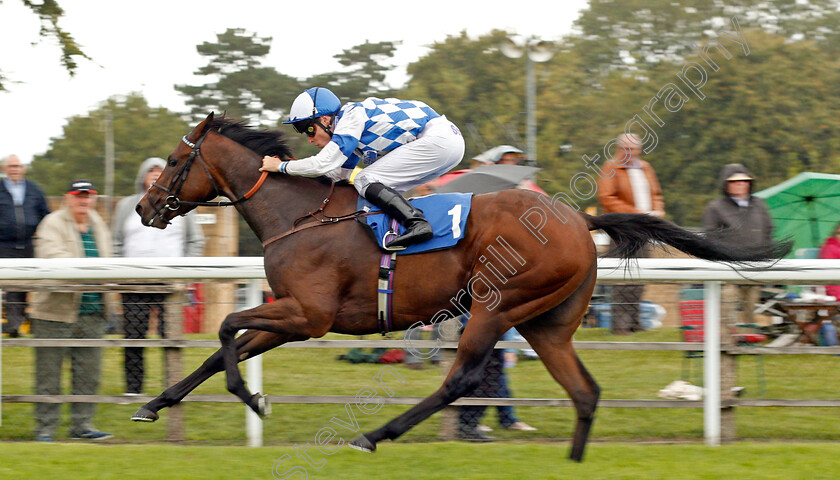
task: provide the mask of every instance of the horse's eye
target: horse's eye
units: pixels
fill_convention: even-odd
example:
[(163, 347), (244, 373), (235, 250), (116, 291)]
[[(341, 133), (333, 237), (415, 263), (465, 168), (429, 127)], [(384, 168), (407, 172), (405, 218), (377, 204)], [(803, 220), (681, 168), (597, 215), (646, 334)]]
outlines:
[(171, 159), (170, 158), (169, 163), (168, 161), (169, 166), (174, 167), (177, 165), (177, 160)]

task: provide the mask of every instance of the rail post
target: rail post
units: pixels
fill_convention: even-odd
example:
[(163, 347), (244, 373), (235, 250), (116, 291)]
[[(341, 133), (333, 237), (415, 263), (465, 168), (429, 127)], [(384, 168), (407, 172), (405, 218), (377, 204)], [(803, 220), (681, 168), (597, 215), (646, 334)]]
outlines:
[[(259, 392), (264, 394), (262, 378), (263, 374), (262, 361), (262, 356), (260, 355), (245, 360), (247, 385), (251, 392)], [(259, 447), (263, 445), (263, 428), (262, 419), (254, 412), (250, 408), (246, 406), (246, 429), (248, 442), (248, 446), (253, 447)], [(247, 282), (246, 304), (246, 308), (253, 308), (263, 304), (262, 287), (262, 279), (252, 279)]]
[(721, 281), (707, 281), (703, 284), (705, 289), (704, 320), (704, 434), (706, 444), (710, 446), (719, 446), (721, 437), (721, 410), (720, 371), (720, 321)]
[[(182, 330), (184, 298), (183, 287), (174, 289), (167, 298), (166, 320), (164, 326), (164, 332), (167, 339), (183, 339)], [(164, 347), (165, 370), (164, 374), (167, 388), (179, 382), (183, 377), (183, 353), (180, 347)], [(185, 441), (185, 418), (183, 405), (179, 403), (172, 406), (167, 416), (167, 440), (172, 441)]]

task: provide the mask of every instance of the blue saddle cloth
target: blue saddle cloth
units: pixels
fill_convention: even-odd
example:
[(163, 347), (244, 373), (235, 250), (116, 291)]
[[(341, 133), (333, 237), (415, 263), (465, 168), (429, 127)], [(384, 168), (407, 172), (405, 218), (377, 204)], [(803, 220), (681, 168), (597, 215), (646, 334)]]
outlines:
[[(410, 203), (423, 212), (433, 229), (434, 235), (431, 240), (409, 246), (404, 250), (397, 252), (399, 255), (418, 253), (447, 248), (454, 246), (464, 237), (467, 220), (471, 206), (472, 194), (458, 193), (445, 193), (409, 199)], [(391, 219), (383, 213), (358, 218), (370, 228), (378, 245), (382, 249), (384, 236), (391, 230)], [(377, 207), (362, 197), (358, 197), (357, 210), (370, 211), (380, 211)], [(399, 224), (397, 234), (401, 234), (406, 230)]]

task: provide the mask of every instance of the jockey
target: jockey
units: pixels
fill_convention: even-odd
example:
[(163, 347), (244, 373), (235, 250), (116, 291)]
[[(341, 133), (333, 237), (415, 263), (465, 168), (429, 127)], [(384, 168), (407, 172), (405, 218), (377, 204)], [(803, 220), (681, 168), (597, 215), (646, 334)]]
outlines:
[(390, 250), (402, 250), (408, 245), (432, 239), (433, 231), (423, 214), (402, 197), (401, 193), (438, 177), (450, 170), (462, 160), (465, 148), (463, 137), (457, 127), (423, 102), (394, 99), (368, 98), (361, 102), (351, 102), (342, 106), (338, 97), (326, 88), (315, 87), (306, 90), (294, 100), (287, 123), (291, 123), (297, 132), (306, 135), (310, 144), (314, 144), (322, 150), (314, 156), (292, 161), (283, 161), (276, 157), (265, 156), (260, 170), (309, 177), (325, 175), (334, 180), (347, 179), (360, 161), (366, 166), (355, 178), (354, 185), (359, 194), (400, 223), (407, 230), (385, 246)]

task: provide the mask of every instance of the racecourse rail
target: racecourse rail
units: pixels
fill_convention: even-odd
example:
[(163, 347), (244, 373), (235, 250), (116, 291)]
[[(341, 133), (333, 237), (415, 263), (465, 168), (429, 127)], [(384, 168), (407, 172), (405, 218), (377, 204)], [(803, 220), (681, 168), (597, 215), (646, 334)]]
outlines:
[[(840, 260), (782, 260), (772, 265), (744, 265), (736, 267), (695, 259), (640, 259), (624, 262), (610, 257), (598, 261), (598, 278), (601, 283), (637, 282), (642, 283), (704, 283), (706, 304), (704, 311), (704, 383), (707, 392), (702, 401), (601, 399), (599, 407), (681, 408), (704, 408), (704, 435), (707, 445), (719, 445), (721, 438), (721, 409), (738, 406), (840, 407), (840, 400), (721, 399), (720, 354), (840, 354), (840, 347), (791, 347), (779, 348), (720, 346), (720, 301), (721, 283), (829, 284), (840, 283)], [(100, 283), (99, 290), (120, 291), (119, 282), (172, 280), (193, 282), (211, 280), (248, 281), (247, 306), (255, 306), (262, 301), (262, 282), (265, 276), (262, 257), (224, 257), (168, 258), (0, 259), (0, 288), (33, 290), (54, 288), (61, 289), (61, 282), (81, 282)], [(25, 338), (3, 340), (2, 346), (162, 347), (172, 349), (195, 347), (219, 347), (218, 340), (153, 339), (137, 340), (115, 339), (39, 339)], [(2, 395), (2, 402), (89, 402), (127, 404), (147, 402), (151, 397), (57, 395), (53, 396), (23, 395)], [(575, 349), (610, 350), (649, 350), (696, 351), (697, 343), (669, 342), (575, 342)], [(334, 348), (371, 347), (400, 348), (406, 346), (402, 340), (312, 340), (285, 344), (282, 348)], [(512, 398), (508, 399), (467, 398), (456, 401), (456, 405), (572, 406), (569, 399)], [(353, 401), (350, 396), (269, 396), (273, 403), (296, 403), (341, 404)], [(255, 391), (262, 391), (261, 357), (246, 360), (247, 383)], [(262, 444), (261, 422), (255, 413), (248, 411), (246, 418), (249, 445), (257, 446)], [(183, 401), (214, 402), (240, 402), (233, 395), (189, 395)], [(412, 405), (421, 401), (421, 397), (380, 397), (383, 403)], [(457, 342), (412, 341), (412, 346), (456, 348)], [(528, 346), (523, 342), (499, 342), (499, 348), (522, 348)]]

